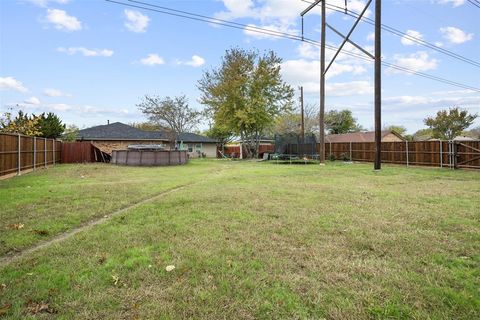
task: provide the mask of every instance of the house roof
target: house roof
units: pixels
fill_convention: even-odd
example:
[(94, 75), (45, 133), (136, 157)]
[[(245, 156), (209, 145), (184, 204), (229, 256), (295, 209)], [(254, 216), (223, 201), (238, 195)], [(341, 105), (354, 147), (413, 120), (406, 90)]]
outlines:
[(154, 140), (168, 140), (167, 138), (163, 137), (162, 132), (144, 131), (125, 124), (119, 122), (115, 122), (107, 125), (102, 125), (89, 128), (78, 131), (77, 139), (86, 140)]
[[(117, 122), (106, 125), (102, 125), (80, 130), (77, 136), (77, 140), (138, 140), (169, 141), (168, 133), (159, 131), (146, 131), (118, 122)], [(206, 143), (210, 142), (215, 144), (216, 140), (193, 133), (179, 133), (177, 136), (177, 140), (185, 142), (189, 142), (198, 143), (196, 142)]]
[[(328, 143), (330, 142), (334, 143), (341, 142), (375, 142), (375, 134), (374, 130), (369, 132), (359, 132), (343, 134), (337, 134), (327, 135), (324, 140)], [(405, 139), (400, 135), (394, 131), (382, 131), (381, 134), (382, 139), (389, 134), (393, 134), (403, 140)]]
[(204, 136), (198, 134), (192, 133), (179, 133), (177, 136), (177, 141), (189, 142), (208, 143), (215, 143), (218, 141), (217, 140)]

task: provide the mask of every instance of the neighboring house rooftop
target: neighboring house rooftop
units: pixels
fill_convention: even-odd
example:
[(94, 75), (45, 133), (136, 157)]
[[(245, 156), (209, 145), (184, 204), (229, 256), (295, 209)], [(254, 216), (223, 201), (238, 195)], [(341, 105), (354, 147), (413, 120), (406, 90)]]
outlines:
[[(325, 140), (327, 143), (350, 142), (375, 142), (375, 131), (370, 132), (359, 132), (343, 134), (333, 134), (325, 136)], [(381, 133), (382, 141), (385, 136), (392, 134), (396, 136), (402, 140), (406, 140), (402, 136), (394, 131), (382, 131)]]
[(189, 142), (196, 143), (215, 143), (218, 141), (216, 140), (208, 137), (193, 133), (179, 133), (177, 136), (177, 141)]
[[(118, 122), (97, 126), (85, 129), (79, 130), (77, 137), (77, 140), (132, 140), (169, 141), (168, 133), (159, 131), (146, 131)], [(181, 133), (176, 136), (178, 141), (197, 143), (215, 143), (216, 140), (193, 133)]]

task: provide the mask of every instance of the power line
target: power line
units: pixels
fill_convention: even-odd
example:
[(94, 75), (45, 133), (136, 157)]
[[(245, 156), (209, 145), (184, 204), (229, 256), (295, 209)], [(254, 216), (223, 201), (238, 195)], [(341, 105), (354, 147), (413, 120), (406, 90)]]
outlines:
[[(441, 53), (461, 61), (480, 68), (480, 62), (471, 59), (446, 49), (440, 47), (434, 44), (428, 42), (424, 40), (408, 34), (393, 27), (383, 24), (382, 25), (382, 29), (397, 36), (401, 37)], [(360, 15), (359, 13), (349, 10), (345, 13), (345, 8), (331, 4), (327, 4), (327, 6), (330, 10), (345, 14), (349, 16), (357, 19)], [(375, 21), (367, 17), (362, 17), (362, 21), (371, 25), (374, 25)], [(304, 0), (300, 0), (307, 3), (311, 3), (310, 1)]]
[(472, 0), (468, 0), (468, 2), (469, 2), (473, 5), (480, 9), (480, 2)]
[[(316, 46), (320, 46), (320, 42), (307, 38), (303, 38), (297, 35), (282, 32), (248, 25), (210, 17), (188, 12), (165, 7), (161, 7), (161, 10), (134, 4), (121, 2), (113, 0), (104, 0), (108, 2), (136, 8), (164, 14), (188, 19), (198, 21), (210, 23), (253, 32), (291, 40), (302, 41)], [(382, 61), (382, 64), (388, 67), (411, 74), (415, 75), (446, 84), (478, 92), (480, 92), (480, 88), (474, 87), (453, 81), (417, 71), (404, 67)], [(342, 51), (343, 54), (370, 62), (374, 62), (370, 59), (357, 53), (349, 51)], [(130, 2), (134, 2), (154, 7), (160, 7), (156, 5), (150, 4), (143, 2), (129, 0)], [(338, 51), (337, 47), (326, 44), (326, 48), (332, 51)]]

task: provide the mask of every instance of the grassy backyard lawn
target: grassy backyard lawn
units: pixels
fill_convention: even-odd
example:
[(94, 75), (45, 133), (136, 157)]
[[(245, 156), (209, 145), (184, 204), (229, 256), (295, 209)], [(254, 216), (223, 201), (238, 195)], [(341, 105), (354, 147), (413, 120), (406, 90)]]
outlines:
[[(64, 165), (0, 182), (0, 260), (0, 319), (176, 319), (180, 318), (233, 319), (278, 318), (323, 319), (480, 319), (480, 172), (385, 166), (381, 172), (373, 173), (371, 164), (279, 165), (269, 163), (198, 160), (181, 167), (155, 168), (136, 168), (105, 165)], [(44, 243), (62, 233), (104, 216), (110, 217), (106, 221), (15, 260), (5, 259), (27, 248)], [(184, 187), (116, 215), (111, 215), (115, 211), (180, 186)], [(175, 265), (174, 271), (167, 272), (165, 267)]]

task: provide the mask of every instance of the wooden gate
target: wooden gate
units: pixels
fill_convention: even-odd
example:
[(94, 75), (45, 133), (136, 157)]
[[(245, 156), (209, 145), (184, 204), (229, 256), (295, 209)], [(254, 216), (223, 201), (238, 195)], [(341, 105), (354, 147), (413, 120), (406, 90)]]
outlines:
[(458, 140), (455, 144), (455, 168), (463, 168), (480, 169), (480, 141), (465, 141), (459, 142)]

